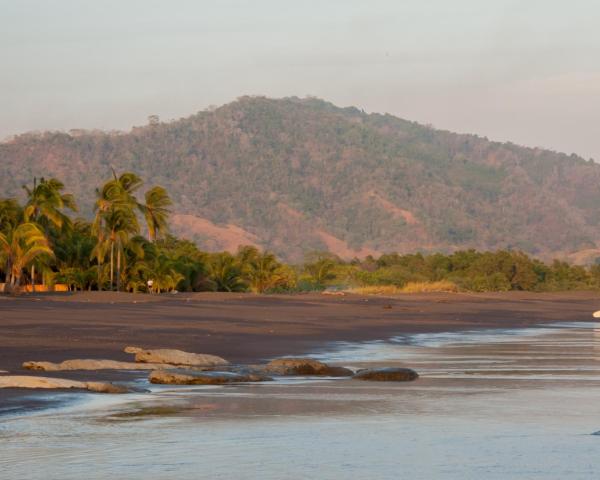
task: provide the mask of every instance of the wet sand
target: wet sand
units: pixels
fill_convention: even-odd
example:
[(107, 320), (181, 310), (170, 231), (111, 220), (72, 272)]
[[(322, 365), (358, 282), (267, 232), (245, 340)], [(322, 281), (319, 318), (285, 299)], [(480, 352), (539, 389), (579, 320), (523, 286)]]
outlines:
[[(88, 292), (72, 294), (25, 295), (20, 297), (0, 296), (0, 370), (20, 371), (22, 362), (31, 360), (60, 361), (71, 358), (103, 358), (128, 361), (131, 357), (122, 351), (127, 344), (151, 348), (172, 348), (218, 355), (237, 363), (254, 363), (270, 357), (302, 353), (335, 341), (361, 341), (386, 338), (403, 333), (424, 333), (493, 328), (518, 328), (558, 321), (589, 321), (593, 311), (600, 309), (600, 292), (541, 293), (517, 292), (478, 294), (417, 294), (388, 297), (350, 295), (334, 296), (316, 294), (274, 295), (203, 293), (152, 295), (105, 292)], [(118, 379), (119, 373), (101, 374)]]

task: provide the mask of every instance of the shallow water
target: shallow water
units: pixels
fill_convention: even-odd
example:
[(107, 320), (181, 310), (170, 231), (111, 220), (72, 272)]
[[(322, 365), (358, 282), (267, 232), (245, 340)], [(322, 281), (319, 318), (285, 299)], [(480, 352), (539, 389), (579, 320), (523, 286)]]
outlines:
[(276, 479), (320, 478), (417, 479), (507, 479), (587, 479), (600, 477), (600, 436), (591, 435), (600, 429), (600, 324), (583, 323), (507, 331), (488, 331), (402, 336), (385, 341), (357, 344), (339, 343), (313, 356), (357, 368), (374, 364), (412, 366), (422, 377), (411, 383), (389, 384), (333, 379), (289, 379), (263, 384), (216, 387), (152, 387), (152, 393), (114, 396), (84, 394), (72, 396), (68, 405), (24, 415), (6, 414), (0, 418), (0, 478), (31, 479), (171, 478)]

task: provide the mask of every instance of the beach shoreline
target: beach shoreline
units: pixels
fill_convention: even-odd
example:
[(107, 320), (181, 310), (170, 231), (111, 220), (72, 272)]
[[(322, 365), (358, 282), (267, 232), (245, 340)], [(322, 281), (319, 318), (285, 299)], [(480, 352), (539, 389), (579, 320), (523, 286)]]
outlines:
[(300, 354), (336, 341), (364, 341), (384, 339), (401, 334), (503, 328), (519, 328), (554, 322), (592, 321), (592, 312), (600, 308), (600, 293), (593, 292), (533, 293), (529, 292), (475, 293), (437, 293), (385, 296), (301, 294), (289, 295), (260, 295), (233, 293), (188, 293), (153, 295), (106, 292), (82, 292), (69, 294), (22, 295), (18, 297), (0, 296), (0, 370), (19, 371), (24, 361), (60, 361), (72, 358), (104, 358), (118, 360), (131, 360), (131, 356), (123, 352), (124, 346), (133, 345), (148, 348), (172, 348), (221, 356), (235, 363), (256, 363), (275, 356)]
[(313, 347), (336, 341), (363, 341), (385, 339), (396, 334), (421, 333), (500, 328), (518, 328), (560, 321), (591, 321), (593, 312), (600, 308), (600, 292), (533, 293), (529, 292), (477, 293), (434, 293), (387, 296), (299, 294), (291, 295), (260, 295), (237, 293), (188, 293), (153, 295), (106, 292), (81, 292), (68, 294), (23, 295), (18, 297), (3, 296), (0, 300), (0, 370), (15, 371), (26, 360), (59, 361), (70, 358), (103, 358), (127, 361), (132, 357), (122, 351), (127, 344), (148, 348), (172, 348), (219, 355), (237, 363), (255, 363), (274, 356), (301, 353)]

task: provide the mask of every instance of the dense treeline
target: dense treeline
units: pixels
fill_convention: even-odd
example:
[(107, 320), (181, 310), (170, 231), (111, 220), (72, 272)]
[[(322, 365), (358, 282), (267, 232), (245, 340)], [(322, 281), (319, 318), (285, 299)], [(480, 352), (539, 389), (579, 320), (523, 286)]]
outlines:
[(547, 264), (516, 251), (478, 252), (474, 250), (460, 251), (450, 254), (390, 254), (347, 262), (330, 253), (312, 253), (299, 265), (286, 265), (269, 252), (263, 252), (252, 246), (241, 247), (236, 253), (209, 253), (201, 251), (193, 242), (176, 238), (167, 231), (172, 202), (164, 187), (156, 186), (144, 190), (142, 181), (134, 172), (115, 175), (96, 190), (93, 221), (73, 217), (78, 208), (73, 195), (64, 192), (64, 185), (56, 179), (34, 180), (33, 187), (24, 186), (27, 197), (24, 206), (14, 199), (0, 199), (0, 274), (10, 290), (19, 291), (25, 285), (43, 285), (66, 284), (70, 290), (156, 291), (224, 291), (283, 292), (379, 286), (388, 286), (401, 289), (411, 285), (441, 285), (443, 289), (475, 291), (544, 290), (588, 289), (600, 287), (600, 265), (585, 268), (558, 261)]
[(525, 290), (530, 291), (550, 291), (580, 289), (594, 289), (600, 287), (600, 266), (596, 265), (586, 268), (555, 260), (550, 265), (517, 251), (478, 252), (474, 250), (466, 250), (447, 255), (438, 253), (429, 255), (415, 254), (402, 255), (394, 254), (385, 254), (376, 259), (370, 258), (345, 264), (340, 262), (331, 267), (331, 279), (335, 281), (345, 276), (349, 284), (360, 285), (392, 285), (401, 288), (411, 284), (426, 284), (435, 282), (461, 290), (480, 292), (493, 291)]

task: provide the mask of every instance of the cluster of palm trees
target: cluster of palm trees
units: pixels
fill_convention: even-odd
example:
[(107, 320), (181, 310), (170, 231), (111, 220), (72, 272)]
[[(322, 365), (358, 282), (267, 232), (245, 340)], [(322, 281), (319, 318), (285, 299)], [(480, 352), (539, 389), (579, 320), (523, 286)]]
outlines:
[(46, 265), (55, 256), (51, 244), (50, 237), (58, 235), (70, 227), (70, 220), (63, 210), (67, 209), (76, 210), (72, 195), (62, 194), (63, 184), (54, 179), (47, 180), (43, 179), (38, 183), (34, 178), (33, 188), (24, 187), (27, 193), (27, 204), (22, 208), (15, 199), (6, 199), (0, 200), (0, 256), (5, 262), (6, 283), (12, 288), (19, 287), (25, 267), (31, 267), (32, 285), (35, 281), (35, 265)]
[[(120, 292), (129, 261), (139, 271), (151, 273), (152, 268), (144, 264), (146, 250), (152, 250), (149, 246), (166, 234), (171, 201), (164, 188), (156, 186), (146, 190), (143, 203), (135, 195), (144, 184), (137, 175), (128, 172), (118, 176), (113, 171), (113, 177), (96, 191), (95, 214), (92, 224), (80, 219), (72, 220), (68, 212), (77, 212), (77, 207), (72, 194), (63, 193), (64, 185), (56, 179), (34, 179), (33, 187), (24, 186), (27, 197), (25, 205), (21, 206), (15, 199), (0, 199), (0, 270), (4, 270), (6, 283), (12, 290), (20, 288), (24, 276), (27, 276), (34, 289), (38, 277), (44, 283), (64, 282), (75, 288), (115, 289)], [(178, 278), (175, 272), (163, 263), (159, 266), (163, 276), (172, 279), (166, 282), (160, 277), (156, 288), (175, 288)], [(139, 217), (145, 219), (149, 239), (142, 236)]]
[(97, 191), (97, 199), (95, 205), (95, 216), (92, 226), (92, 234), (98, 239), (92, 254), (97, 262), (99, 279), (107, 254), (110, 258), (110, 289), (113, 289), (115, 278), (115, 251), (116, 253), (116, 290), (121, 291), (122, 270), (127, 268), (127, 261), (128, 257), (126, 249), (137, 250), (138, 257), (142, 256), (144, 239), (140, 237), (140, 225), (138, 219), (138, 212), (142, 215), (146, 221), (149, 239), (153, 242), (166, 233), (168, 228), (167, 224), (171, 203), (169, 196), (165, 189), (159, 186), (152, 187), (145, 194), (145, 202), (140, 202), (136, 196), (136, 192), (142, 187), (142, 181), (136, 174), (128, 172), (118, 176), (113, 172), (114, 178), (105, 183), (102, 188)]
[(56, 284), (66, 284), (70, 290), (156, 291), (160, 292), (176, 290), (254, 291), (259, 293), (293, 288), (296, 284), (297, 273), (289, 266), (280, 263), (272, 253), (263, 252), (252, 246), (242, 247), (234, 254), (228, 252), (212, 253), (201, 252), (192, 242), (175, 238), (168, 232), (168, 221), (172, 202), (164, 187), (154, 186), (144, 191), (142, 179), (129, 171), (118, 176), (114, 171), (112, 177), (96, 190), (93, 221), (72, 217), (78, 211), (73, 195), (64, 192), (64, 185), (55, 178), (34, 180), (32, 188), (25, 186), (26, 200), (23, 206), (14, 199), (0, 199), (0, 273), (4, 273), (6, 289), (18, 291), (24, 284), (49, 286)]
[(213, 284), (213, 289), (218, 291), (237, 292), (249, 290), (256, 293), (261, 293), (269, 291), (288, 290), (295, 287), (297, 282), (295, 270), (290, 266), (280, 263), (273, 253), (267, 252), (262, 252), (254, 246), (244, 246), (239, 248), (235, 255), (228, 252), (223, 252), (210, 255), (206, 263), (207, 277)]

